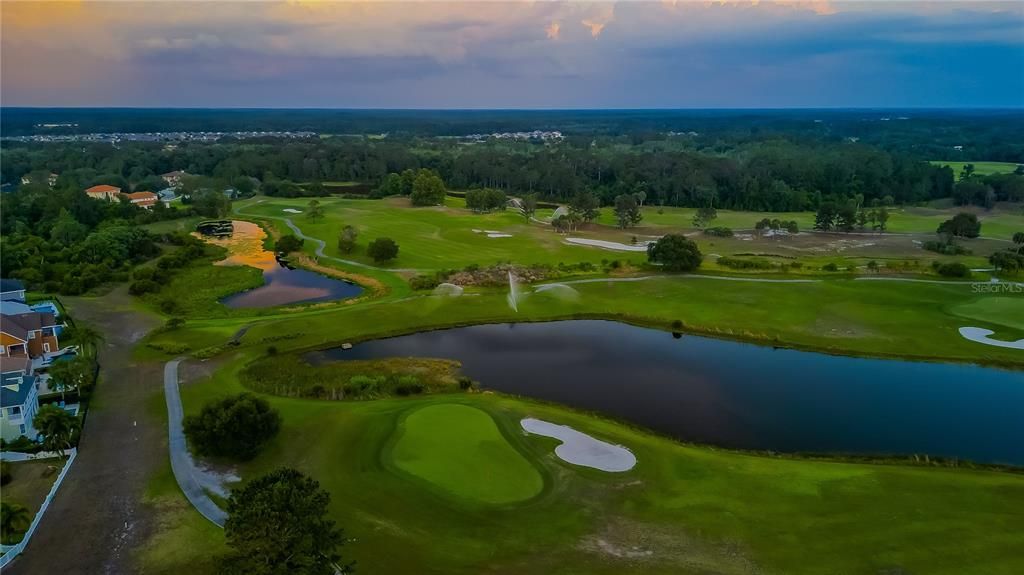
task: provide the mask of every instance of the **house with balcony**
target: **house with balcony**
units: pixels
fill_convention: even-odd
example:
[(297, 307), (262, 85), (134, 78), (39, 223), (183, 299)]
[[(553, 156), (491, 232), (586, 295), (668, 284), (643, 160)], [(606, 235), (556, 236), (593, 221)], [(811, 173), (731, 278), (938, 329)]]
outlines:
[(38, 434), (32, 422), (39, 408), (38, 391), (28, 358), (8, 358), (0, 358), (0, 420), (0, 436), (5, 441), (12, 441), (22, 436), (35, 440)]
[(120, 195), (134, 205), (147, 209), (151, 209), (158, 201), (158, 195), (150, 191), (140, 191)]
[(32, 311), (28, 313), (18, 313), (12, 314), (0, 313), (0, 358), (7, 357), (28, 357), (32, 359), (40, 359), (45, 362), (61, 351), (59, 337), (63, 327), (52, 313)]
[(112, 201), (117, 201), (118, 197), (121, 193), (121, 188), (109, 185), (102, 184), (100, 185), (93, 186), (85, 190), (86, 194), (91, 198)]

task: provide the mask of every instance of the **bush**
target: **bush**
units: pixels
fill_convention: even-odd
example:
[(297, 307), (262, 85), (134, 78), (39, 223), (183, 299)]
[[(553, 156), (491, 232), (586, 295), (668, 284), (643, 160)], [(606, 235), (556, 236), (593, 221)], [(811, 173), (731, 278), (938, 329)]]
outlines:
[(771, 262), (764, 260), (747, 260), (724, 256), (716, 260), (718, 264), (734, 269), (750, 269), (769, 270), (774, 268), (774, 266)]
[(475, 387), (475, 382), (471, 378), (463, 376), (458, 379), (459, 383), (459, 388), (464, 391), (467, 391)]
[(0, 461), (0, 485), (7, 485), (12, 479), (12, 475), (9, 462), (4, 461)]
[(205, 405), (199, 414), (186, 417), (184, 421), (184, 431), (194, 450), (201, 455), (224, 456), (244, 460), (250, 459), (255, 456), (261, 446), (279, 431), (281, 420), (279, 414), (264, 400), (248, 393), (244, 393), (236, 396), (231, 396)]
[(413, 276), (409, 281), (411, 289), (416, 290), (428, 290), (436, 287), (442, 282), (437, 274), (432, 275), (428, 274)]
[(648, 259), (652, 262), (661, 263), (665, 271), (692, 271), (698, 268), (702, 260), (702, 255), (694, 242), (682, 235), (670, 234), (660, 238), (656, 243), (648, 245)]
[(822, 270), (831, 272), (835, 272), (838, 271), (838, 266), (834, 263), (828, 263), (822, 267)]
[(375, 262), (380, 263), (394, 259), (399, 254), (399, 245), (393, 240), (386, 237), (382, 237), (374, 240), (367, 246), (367, 253), (372, 257)]
[(970, 276), (970, 269), (962, 263), (958, 262), (952, 262), (942, 263), (935, 261), (932, 265), (935, 272), (944, 277), (950, 277), (965, 278)]
[(301, 250), (305, 240), (300, 239), (294, 235), (289, 234), (283, 236), (277, 240), (275, 247), (276, 251), (283, 253), (289, 253)]
[(717, 237), (731, 237), (734, 235), (731, 228), (725, 227), (712, 227), (704, 229), (704, 234)]
[(160, 290), (160, 285), (151, 280), (138, 280), (129, 285), (129, 293), (136, 296), (150, 293), (154, 293)]
[(951, 241), (928, 241), (923, 244), (923, 249), (945, 255), (970, 255), (972, 251)]

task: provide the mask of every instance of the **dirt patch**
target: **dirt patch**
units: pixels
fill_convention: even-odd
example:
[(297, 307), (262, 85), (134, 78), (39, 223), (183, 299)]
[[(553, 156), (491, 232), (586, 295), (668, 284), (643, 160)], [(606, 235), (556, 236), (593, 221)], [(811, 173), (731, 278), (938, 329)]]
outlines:
[[(373, 297), (380, 297), (387, 294), (388, 290), (387, 286), (378, 280), (372, 277), (360, 274), (338, 270), (338, 269), (320, 264), (305, 254), (297, 254), (293, 257), (292, 261), (300, 267), (312, 271), (328, 276), (344, 280), (348, 280), (359, 284), (368, 290)], [(364, 298), (350, 298), (344, 302), (350, 304)]]
[(125, 286), (121, 286), (102, 298), (66, 298), (65, 302), (76, 321), (91, 325), (104, 334), (106, 342), (99, 350), (100, 378), (79, 446), (79, 454), (26, 550), (5, 572), (12, 574), (57, 573), (131, 573), (137, 571), (133, 563), (133, 552), (151, 535), (154, 525), (154, 509), (143, 502), (147, 481), (166, 461), (166, 429), (161, 421), (151, 421), (146, 416), (151, 399), (162, 390), (162, 366), (158, 363), (137, 361), (132, 355), (132, 344), (161, 323), (159, 318), (134, 310)]
[(587, 535), (576, 544), (579, 550), (632, 566), (649, 565), (671, 565), (683, 572), (693, 571), (719, 574), (752, 575), (762, 572), (747, 554), (740, 544), (729, 542), (713, 542), (693, 536), (680, 529), (621, 519), (609, 521), (600, 532)]

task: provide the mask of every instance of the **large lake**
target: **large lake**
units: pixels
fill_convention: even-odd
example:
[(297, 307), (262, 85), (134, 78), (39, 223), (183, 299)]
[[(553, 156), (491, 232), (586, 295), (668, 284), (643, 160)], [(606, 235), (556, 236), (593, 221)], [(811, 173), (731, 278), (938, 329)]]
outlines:
[(222, 298), (221, 303), (232, 308), (263, 308), (289, 304), (331, 301), (357, 296), (363, 291), (360, 286), (305, 270), (291, 268), (276, 259), (273, 253), (264, 248), (265, 232), (255, 223), (243, 221), (233, 221), (233, 232), (230, 237), (218, 238), (202, 236), (208, 242), (224, 247), (228, 250), (228, 256), (215, 265), (247, 265), (262, 270), (265, 285)]
[(795, 452), (879, 454), (925, 454), (969, 459), (981, 462), (1024, 465), (1024, 372), (968, 365), (854, 358), (782, 349), (693, 336), (674, 337), (670, 333), (613, 322), (586, 321), (484, 325), (428, 332), (356, 344), (351, 350), (334, 349), (312, 352), (306, 356), (312, 362), (404, 356), (452, 358), (463, 362), (463, 372), (488, 388), (606, 413), (684, 440), (735, 448)]

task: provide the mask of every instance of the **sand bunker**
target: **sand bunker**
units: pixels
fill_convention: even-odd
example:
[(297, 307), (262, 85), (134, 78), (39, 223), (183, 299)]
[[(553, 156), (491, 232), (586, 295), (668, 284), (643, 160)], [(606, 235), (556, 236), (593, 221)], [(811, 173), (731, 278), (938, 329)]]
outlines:
[(285, 208), (281, 211), (288, 213), (294, 214), (298, 214), (302, 213), (302, 210), (299, 210), (291, 208)]
[(505, 238), (512, 237), (514, 235), (494, 230), (488, 230), (472, 229), (471, 232), (479, 234), (485, 234), (489, 238)]
[(961, 327), (959, 330), (960, 335), (967, 339), (975, 342), (993, 346), (1022, 350), (1024, 350), (1024, 339), (1020, 339), (1016, 341), (1005, 341), (993, 339), (989, 337), (996, 332), (988, 329), (976, 327)]
[(636, 464), (636, 458), (629, 450), (621, 446), (601, 441), (568, 426), (560, 425), (532, 418), (524, 418), (521, 422), (522, 428), (527, 432), (563, 441), (555, 450), (556, 457), (573, 464), (597, 469), (608, 472), (623, 472), (632, 469)]
[(579, 238), (566, 238), (565, 241), (570, 244), (583, 245), (618, 251), (643, 252), (647, 252), (647, 244), (652, 242), (642, 242), (635, 245), (631, 245), (608, 241)]

